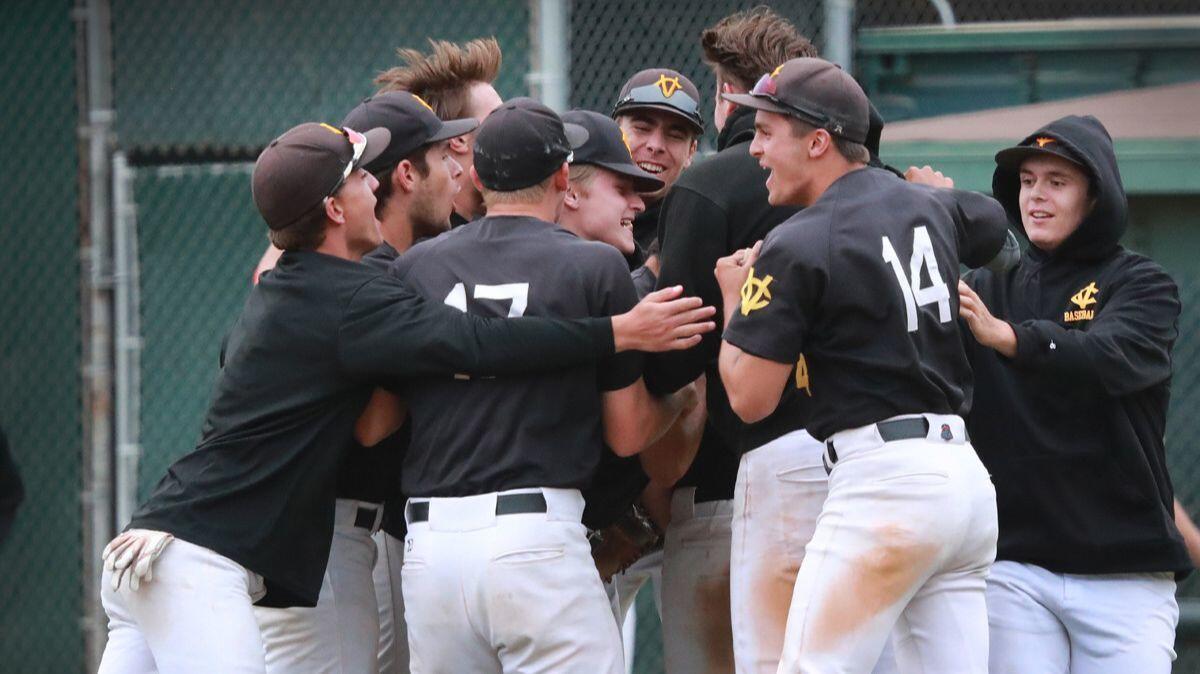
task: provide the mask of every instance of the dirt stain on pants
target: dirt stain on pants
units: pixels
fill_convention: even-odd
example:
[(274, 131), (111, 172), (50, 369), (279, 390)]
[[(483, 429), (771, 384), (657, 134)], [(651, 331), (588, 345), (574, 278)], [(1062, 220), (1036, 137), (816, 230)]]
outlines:
[(819, 605), (809, 628), (804, 650), (821, 652), (833, 649), (845, 638), (853, 634), (881, 612), (907, 595), (920, 578), (926, 575), (939, 549), (937, 545), (916, 541), (910, 531), (896, 525), (888, 525), (877, 529), (877, 545), (855, 559), (840, 578), (831, 578)]

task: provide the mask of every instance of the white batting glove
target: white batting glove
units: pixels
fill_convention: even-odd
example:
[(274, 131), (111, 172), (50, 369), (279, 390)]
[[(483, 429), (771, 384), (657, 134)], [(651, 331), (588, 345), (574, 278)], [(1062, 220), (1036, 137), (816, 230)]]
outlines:
[(112, 587), (114, 591), (119, 590), (123, 580), (127, 579), (127, 586), (136, 592), (142, 582), (149, 583), (152, 579), (152, 565), (166, 547), (174, 538), (170, 533), (141, 529), (133, 529), (120, 534), (105, 547), (102, 553), (105, 569), (112, 573)]

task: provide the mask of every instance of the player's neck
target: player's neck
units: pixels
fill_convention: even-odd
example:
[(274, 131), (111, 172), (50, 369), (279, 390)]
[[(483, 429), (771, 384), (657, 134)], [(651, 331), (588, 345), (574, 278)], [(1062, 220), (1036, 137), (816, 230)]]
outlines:
[(487, 210), (487, 217), (506, 216), (532, 217), (549, 222), (556, 222), (562, 196), (557, 201), (543, 200), (538, 202), (524, 203), (500, 203), (490, 206)]
[(345, 238), (342, 234), (345, 228), (340, 228), (336, 229), (327, 227), (325, 238), (319, 246), (314, 251), (335, 257), (353, 261), (357, 261), (361, 260), (361, 254), (355, 254), (350, 248)]
[(815, 175), (806, 205), (810, 205), (818, 199), (838, 180), (849, 173), (867, 167), (865, 163), (852, 162), (839, 157), (829, 159), (830, 163), (826, 168)]
[(394, 212), (390, 209), (385, 209), (380, 228), (384, 240), (398, 252), (402, 253), (413, 245), (413, 229), (411, 221), (407, 214), (403, 212)]

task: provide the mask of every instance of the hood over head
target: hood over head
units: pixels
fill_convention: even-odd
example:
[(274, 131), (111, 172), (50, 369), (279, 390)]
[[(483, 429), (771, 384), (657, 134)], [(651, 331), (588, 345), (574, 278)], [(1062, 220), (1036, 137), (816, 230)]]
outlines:
[(1119, 171), (1111, 137), (1101, 122), (1093, 116), (1071, 115), (1052, 121), (1024, 139), (1015, 147), (1003, 150), (996, 155), (997, 165), (993, 177), (993, 194), (1005, 209), (1012, 224), (1025, 234), (1019, 204), (1019, 166), (1024, 157), (1038, 152), (1049, 138), (1061, 145), (1067, 151), (1045, 152), (1070, 158), (1083, 166), (1091, 181), (1089, 193), (1097, 202), (1079, 226), (1052, 254), (1057, 257), (1077, 259), (1097, 259), (1105, 257), (1115, 250), (1128, 225), (1128, 202)]

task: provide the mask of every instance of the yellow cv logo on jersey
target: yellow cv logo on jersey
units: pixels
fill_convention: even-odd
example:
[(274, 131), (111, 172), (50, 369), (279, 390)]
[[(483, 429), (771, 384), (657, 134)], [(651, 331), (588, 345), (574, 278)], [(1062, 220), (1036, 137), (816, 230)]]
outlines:
[(749, 275), (740, 291), (741, 303), (741, 312), (744, 317), (753, 311), (766, 307), (772, 298), (769, 286), (773, 279), (772, 275), (766, 275), (761, 278), (755, 278), (753, 266), (749, 271)]
[(1087, 320), (1092, 320), (1094, 317), (1094, 309), (1087, 308), (1097, 303), (1095, 297), (1099, 291), (1094, 281), (1093, 281), (1073, 295), (1070, 299), (1071, 303), (1079, 307), (1077, 310), (1068, 310), (1064, 312), (1064, 322), (1071, 322)]

